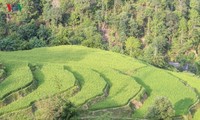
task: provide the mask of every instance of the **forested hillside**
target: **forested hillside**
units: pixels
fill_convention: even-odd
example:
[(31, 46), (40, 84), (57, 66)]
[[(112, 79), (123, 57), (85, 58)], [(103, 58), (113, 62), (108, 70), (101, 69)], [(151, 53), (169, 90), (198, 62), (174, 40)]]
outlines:
[[(182, 66), (189, 64), (189, 70), (197, 74), (200, 73), (199, 51), (200, 45), (200, 0), (1, 0), (0, 9), (0, 50), (4, 51), (23, 50), (31, 49), (37, 47), (61, 45), (75, 45), (80, 44), (85, 46), (109, 50), (129, 55), (148, 62), (159, 67), (166, 67), (169, 61), (178, 62)], [(21, 4), (23, 10), (19, 11), (7, 11), (6, 4), (12, 4)]]

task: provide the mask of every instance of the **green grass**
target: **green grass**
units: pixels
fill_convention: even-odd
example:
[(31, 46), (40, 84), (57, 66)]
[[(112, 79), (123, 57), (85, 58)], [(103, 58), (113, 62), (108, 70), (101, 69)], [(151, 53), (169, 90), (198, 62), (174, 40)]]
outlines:
[(144, 116), (148, 109), (153, 103), (156, 98), (160, 96), (164, 96), (169, 98), (169, 99), (172, 103), (173, 104), (176, 111), (176, 115), (179, 115), (186, 114), (188, 111), (189, 106), (193, 104), (196, 100), (196, 94), (190, 88), (185, 86), (184, 84), (179, 81), (179, 79), (167, 73), (166, 71), (159, 69), (151, 67), (147, 67), (138, 71), (134, 76), (137, 79), (144, 85), (147, 91), (150, 96), (149, 97), (145, 102), (142, 108), (136, 111), (136, 112), (134, 115), (134, 117), (139, 117)]
[(82, 66), (75, 66), (77, 67), (72, 67), (73, 71), (79, 71), (75, 74), (77, 77), (79, 81), (80, 79), (81, 83), (81, 91), (75, 95), (76, 96), (70, 98), (69, 100), (75, 104), (77, 106), (78, 106), (84, 103), (88, 100), (96, 96), (103, 94), (103, 89), (104, 89), (106, 85), (106, 81), (97, 73), (91, 70), (92, 69), (82, 68)]
[(198, 110), (195, 114), (193, 120), (199, 120), (200, 118), (200, 110)]
[(110, 92), (109, 91), (109, 96), (104, 100), (94, 105), (91, 109), (99, 109), (115, 107), (126, 105), (131, 98), (133, 98), (140, 89), (140, 85), (138, 84), (137, 83), (132, 77), (122, 74), (115, 70), (111, 69), (107, 69), (102, 72), (103, 73), (105, 77), (106, 76), (109, 81), (111, 85)]
[(13, 61), (15, 62), (10, 62), (6, 63), (6, 67), (8, 72), (8, 76), (0, 85), (0, 99), (1, 99), (6, 95), (25, 86), (32, 82), (33, 78), (31, 71), (29, 68), (27, 63), (25, 62), (21, 62)]
[[(133, 117), (143, 118), (149, 107), (158, 96), (167, 96), (172, 102), (176, 111), (176, 115), (182, 115), (187, 113), (188, 109), (197, 99), (195, 92), (178, 80), (180, 78), (188, 82), (193, 87), (200, 89), (200, 84), (197, 78), (196, 78), (184, 73), (177, 73), (159, 69), (127, 56), (112, 52), (89, 48), (81, 46), (58, 46), (56, 47), (47, 47), (24, 51), (6, 52), (0, 52), (0, 62), (5, 64), (10, 74), (4, 82), (9, 82), (6, 84), (10, 84), (10, 87), (6, 88), (2, 81), (0, 84), (0, 95), (2, 96), (10, 91), (15, 90), (26, 85), (26, 84), (32, 80), (31, 70), (28, 67), (28, 63), (36, 63), (42, 65), (42, 68), (35, 71), (34, 75), (39, 81), (38, 88), (26, 96), (4, 107), (0, 108), (0, 114), (20, 109), (29, 106), (31, 102), (59, 93), (73, 86), (77, 78), (81, 85), (81, 90), (71, 98), (68, 99), (78, 106), (83, 104), (87, 101), (99, 95), (103, 94), (103, 90), (107, 81), (111, 86), (108, 97), (92, 106), (91, 109), (102, 109), (125, 105), (140, 89), (141, 86), (148, 92), (149, 96), (141, 108), (135, 111)], [(64, 66), (71, 67), (67, 70)], [(17, 80), (22, 77), (22, 81)], [(126, 75), (122, 73), (128, 73)]]
[(176, 72), (169, 72), (182, 80), (186, 81), (190, 86), (195, 88), (199, 91), (197, 92), (200, 92), (200, 78), (199, 78), (195, 76), (190, 73), (185, 73), (187, 72), (183, 73), (178, 72), (180, 73)]
[(36, 78), (37, 79), (39, 80), (39, 85), (37, 89), (28, 95), (15, 102), (12, 103), (0, 109), (0, 114), (5, 113), (3, 112), (8, 112), (22, 108), (29, 106), (31, 102), (41, 99), (46, 97), (51, 96), (62, 91), (66, 90), (74, 85), (75, 79), (72, 73), (71, 73), (66, 70), (64, 70), (63, 65), (57, 64), (44, 64), (41, 70), (37, 70), (35, 74), (37, 75)]

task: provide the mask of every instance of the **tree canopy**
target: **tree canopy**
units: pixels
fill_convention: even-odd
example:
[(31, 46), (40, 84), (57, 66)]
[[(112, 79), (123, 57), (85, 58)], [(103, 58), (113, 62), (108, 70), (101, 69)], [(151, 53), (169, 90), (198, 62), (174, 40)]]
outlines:
[[(190, 64), (195, 67), (199, 61), (200, 43), (200, 2), (197, 0), (161, 0), (139, 0), (135, 1), (129, 0), (66, 0), (29, 0), (21, 1), (13, 0), (11, 1), (3, 0), (0, 9), (0, 50), (22, 50), (31, 49), (35, 47), (52, 46), (56, 45), (79, 44), (86, 46), (119, 52), (123, 54), (127, 54), (133, 57), (144, 60), (159, 67), (165, 67), (169, 61), (178, 62), (185, 64)], [(8, 2), (12, 4), (16, 3), (22, 6), (21, 10), (14, 13), (7, 11), (6, 6)], [(193, 71), (197, 73), (197, 69)]]

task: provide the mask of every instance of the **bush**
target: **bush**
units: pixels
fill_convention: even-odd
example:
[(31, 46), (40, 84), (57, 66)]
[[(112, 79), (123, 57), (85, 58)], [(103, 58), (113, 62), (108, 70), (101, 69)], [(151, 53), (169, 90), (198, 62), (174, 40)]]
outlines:
[(64, 100), (58, 96), (51, 98), (49, 98), (45, 100), (38, 101), (38, 103), (36, 103), (36, 107), (40, 109), (41, 115), (38, 114), (37, 116), (38, 118), (36, 119), (40, 119), (57, 120), (68, 120), (72, 118), (77, 116), (76, 108), (74, 106), (71, 102)]
[(76, 114), (76, 109), (71, 102), (68, 102), (64, 100), (60, 100), (58, 101), (57, 102), (57, 106), (56, 104), (54, 110), (53, 108), (54, 113), (54, 117), (53, 115), (54, 120), (68, 120), (75, 116), (76, 116), (77, 112)]
[(24, 41), (21, 45), (21, 48), (24, 50), (26, 50), (34, 48), (42, 47), (46, 46), (45, 40), (44, 42), (42, 39), (38, 39), (37, 37), (34, 37), (32, 38), (28, 41)]
[(11, 37), (7, 37), (1, 40), (0, 41), (0, 50), (5, 51), (10, 51), (19, 50), (20, 48), (20, 44), (21, 46), (22, 41), (17, 39), (12, 39)]
[(24, 40), (28, 40), (31, 39), (31, 38), (36, 36), (37, 34), (38, 27), (33, 19), (31, 22), (23, 25), (19, 26), (19, 28), (17, 32), (20, 36), (20, 38)]
[(167, 99), (169, 98), (164, 97), (160, 97), (156, 99), (154, 104), (150, 107), (148, 112), (146, 116), (148, 118), (154, 120), (172, 120), (172, 118), (175, 114), (175, 112), (173, 108), (172, 103)]

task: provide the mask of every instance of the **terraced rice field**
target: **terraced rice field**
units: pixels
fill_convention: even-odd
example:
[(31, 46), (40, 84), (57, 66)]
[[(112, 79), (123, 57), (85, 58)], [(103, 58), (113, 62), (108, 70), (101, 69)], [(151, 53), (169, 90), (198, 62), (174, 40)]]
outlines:
[(191, 89), (180, 82), (178, 78), (175, 77), (160, 69), (148, 67), (137, 71), (136, 75), (134, 75), (134, 77), (143, 83), (148, 92), (149, 96), (150, 95), (148, 99), (145, 102), (145, 103), (142, 108), (137, 111), (136, 112), (134, 115), (135, 117), (144, 116), (144, 113), (146, 113), (148, 109), (149, 105), (152, 105), (156, 97), (161, 96), (165, 96), (169, 98), (172, 103), (173, 103), (176, 110), (176, 115), (185, 114), (189, 111), (188, 110), (189, 106), (193, 104), (197, 99), (195, 92)]
[(19, 63), (21, 62), (13, 62), (15, 63), (5, 64), (7, 65), (6, 67), (8, 71), (8, 76), (0, 85), (1, 90), (0, 95), (0, 99), (1, 99), (8, 95), (14, 91), (16, 91), (21, 88), (31, 83), (33, 79), (33, 77), (31, 71), (28, 66), (28, 63), (23, 62)]
[[(10, 114), (12, 111), (13, 118), (29, 119), (25, 110), (29, 110), (33, 103), (41, 101), (59, 94), (63, 95), (65, 99), (69, 100), (81, 110), (88, 110), (90, 111), (83, 116), (92, 117), (98, 117), (90, 115), (90, 112), (97, 111), (106, 113), (109, 108), (113, 114), (117, 111), (122, 114), (128, 111), (131, 116), (126, 116), (131, 119), (138, 118), (144, 118), (149, 106), (153, 103), (157, 96), (167, 96), (173, 104), (176, 111), (176, 116), (188, 114), (188, 108), (197, 101), (198, 97), (197, 93), (191, 88), (195, 88), (200, 92), (200, 87), (199, 78), (190, 75), (185, 73), (177, 73), (156, 68), (140, 61), (127, 56), (116, 53), (78, 46), (59, 46), (55, 47), (40, 48), (26, 51), (4, 52), (0, 52), (0, 62), (6, 67), (6, 76), (2, 82), (0, 82), (0, 97), (2, 101), (5, 97), (10, 95), (11, 102), (0, 106), (0, 119), (3, 118), (11, 119)], [(123, 113), (124, 108), (130, 107), (126, 104), (133, 104), (132, 101), (135, 100), (139, 102), (147, 93), (147, 97), (143, 101), (139, 109), (132, 110), (131, 108)], [(42, 115), (41, 110), (36, 110), (34, 114), (29, 115), (30, 119), (37, 118)], [(117, 117), (111, 114), (111, 118), (116, 118)], [(76, 89), (76, 92), (72, 93), (73, 89)], [(185, 80), (188, 83), (184, 83)], [(36, 83), (33, 86), (32, 83)]]

